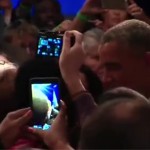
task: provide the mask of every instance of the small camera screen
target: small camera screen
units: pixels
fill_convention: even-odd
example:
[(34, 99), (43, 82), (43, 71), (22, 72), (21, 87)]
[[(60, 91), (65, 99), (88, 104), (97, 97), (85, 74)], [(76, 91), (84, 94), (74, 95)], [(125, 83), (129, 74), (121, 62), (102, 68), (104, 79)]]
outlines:
[(62, 39), (64, 39), (60, 36), (51, 36), (53, 37), (47, 36), (41, 36), (38, 41), (37, 56), (44, 56), (55, 57), (59, 57), (62, 49)]
[(59, 85), (56, 83), (32, 83), (31, 87), (32, 93), (32, 100), (33, 118), (33, 123), (34, 123), (33, 127), (36, 128), (44, 130), (46, 130), (50, 128), (54, 120), (58, 114), (59, 112), (59, 104), (60, 100), (59, 95)]

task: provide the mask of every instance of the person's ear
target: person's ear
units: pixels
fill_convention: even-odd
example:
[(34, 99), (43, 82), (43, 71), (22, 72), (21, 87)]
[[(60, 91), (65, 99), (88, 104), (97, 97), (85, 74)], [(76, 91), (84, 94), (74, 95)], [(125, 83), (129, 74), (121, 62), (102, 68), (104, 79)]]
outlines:
[(145, 55), (145, 59), (146, 63), (150, 66), (150, 52), (146, 52)]

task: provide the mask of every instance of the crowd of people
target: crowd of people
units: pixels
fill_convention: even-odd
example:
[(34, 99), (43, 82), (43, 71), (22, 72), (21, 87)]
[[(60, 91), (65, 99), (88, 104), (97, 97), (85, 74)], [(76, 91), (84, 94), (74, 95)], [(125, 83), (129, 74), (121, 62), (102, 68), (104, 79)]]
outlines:
[[(99, 0), (85, 0), (83, 5), (74, 18), (68, 19), (63, 16), (61, 10), (61, 6), (57, 0), (21, 0), (16, 9), (12, 8), (11, 0), (0, 0), (0, 9), (4, 12), (0, 16), (0, 96), (1, 103), (0, 108), (0, 149), (30, 149), (34, 148), (43, 149), (62, 149), (66, 150), (77, 149), (150, 149), (150, 81), (150, 18), (140, 6), (133, 0), (128, 0), (128, 4), (125, 10), (119, 9), (103, 9)], [(60, 84), (60, 90), (61, 106), (60, 111), (49, 130), (41, 130), (30, 126), (34, 115), (31, 105), (30, 92), (30, 79), (38, 78), (51, 77), (59, 78)], [(47, 31), (63, 33), (63, 43), (60, 57), (36, 58), (37, 42), (39, 33)], [(75, 40), (72, 44), (72, 36)]]

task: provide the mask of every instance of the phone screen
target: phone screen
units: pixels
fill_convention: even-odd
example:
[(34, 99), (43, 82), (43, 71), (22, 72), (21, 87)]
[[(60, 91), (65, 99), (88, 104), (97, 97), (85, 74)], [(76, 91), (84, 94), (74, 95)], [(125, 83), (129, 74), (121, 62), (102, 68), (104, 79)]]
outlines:
[(42, 57), (59, 57), (61, 53), (63, 40), (63, 36), (59, 35), (40, 35), (38, 40), (37, 53), (36, 55)]
[(44, 82), (43, 84), (41, 80), (40, 83), (34, 81), (34, 82), (31, 83), (32, 106), (33, 114), (33, 127), (41, 129), (46, 130), (50, 128), (52, 124), (59, 112), (59, 105), (60, 101), (59, 90), (59, 83), (55, 82)]

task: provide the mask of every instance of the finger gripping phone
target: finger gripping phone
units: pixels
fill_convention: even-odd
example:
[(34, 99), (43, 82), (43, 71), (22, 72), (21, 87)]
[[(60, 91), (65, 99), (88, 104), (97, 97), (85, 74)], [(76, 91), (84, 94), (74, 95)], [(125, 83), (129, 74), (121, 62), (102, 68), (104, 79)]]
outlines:
[(50, 128), (52, 124), (59, 112), (60, 106), (60, 92), (59, 79), (57, 78), (32, 78), (30, 81), (30, 89), (31, 97), (30, 95), (31, 103), (31, 107), (33, 112), (33, 116), (32, 123), (33, 128), (40, 128), (38, 129), (46, 130)]

